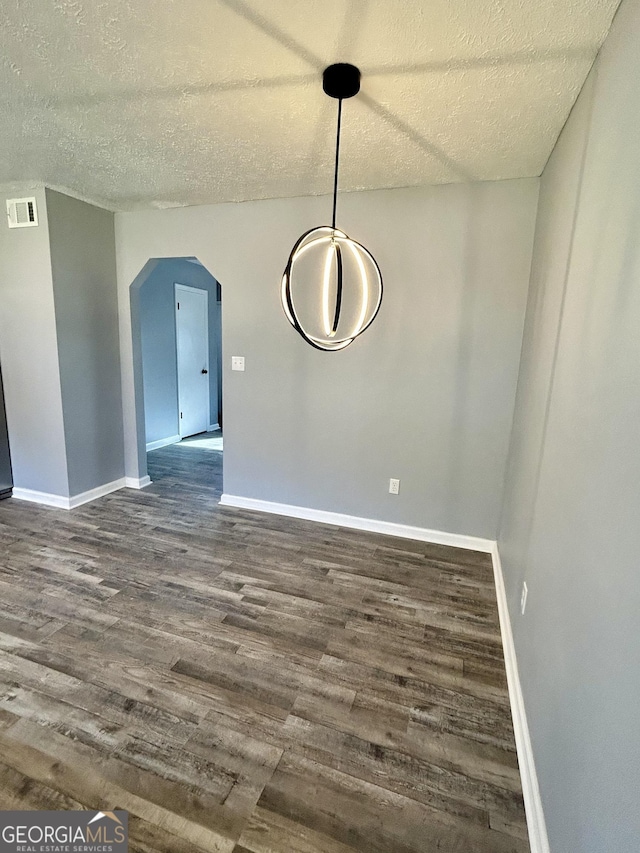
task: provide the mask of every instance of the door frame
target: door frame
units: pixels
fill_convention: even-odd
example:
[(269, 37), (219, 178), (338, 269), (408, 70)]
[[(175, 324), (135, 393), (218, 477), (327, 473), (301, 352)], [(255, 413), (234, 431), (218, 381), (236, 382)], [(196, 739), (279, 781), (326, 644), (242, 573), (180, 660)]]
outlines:
[(178, 329), (178, 295), (179, 291), (196, 292), (205, 296), (206, 315), (206, 366), (208, 380), (206, 385), (207, 409), (207, 422), (205, 430), (208, 430), (211, 417), (211, 410), (210, 363), (210, 344), (209, 311), (209, 292), (205, 289), (174, 282), (174, 310), (176, 341), (176, 358), (177, 390), (178, 392), (177, 403), (178, 432), (181, 439), (186, 436), (182, 435), (181, 401), (179, 336)]

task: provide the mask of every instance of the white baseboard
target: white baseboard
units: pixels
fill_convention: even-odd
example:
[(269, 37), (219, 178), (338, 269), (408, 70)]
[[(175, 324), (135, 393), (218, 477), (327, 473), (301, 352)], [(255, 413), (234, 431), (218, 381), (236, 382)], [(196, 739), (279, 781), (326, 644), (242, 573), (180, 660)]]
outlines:
[(215, 431), (220, 429), (220, 427), (218, 423), (217, 423), (209, 425), (207, 432), (208, 431), (209, 432)]
[(12, 496), (17, 499), (68, 510), (73, 509), (125, 487), (130, 488), (141, 489), (151, 484), (150, 476), (142, 478), (121, 478), (91, 490), (69, 497), (16, 487), (13, 488)]
[(506, 671), (520, 773), (528, 828), (531, 853), (550, 853), (546, 826), (524, 702), (518, 669), (500, 557), (497, 543), (493, 543), (492, 553), (495, 583)]
[(63, 509), (70, 510), (109, 494), (126, 486), (124, 477), (90, 490), (70, 497), (13, 487), (13, 497), (18, 499)]
[(383, 534), (483, 552), (491, 553), (495, 543), (491, 540), (383, 521), (359, 517), (338, 513), (226, 494), (222, 494), (220, 501), (222, 505), (259, 511), (319, 522), (337, 526), (369, 531)]
[(69, 509), (75, 508), (83, 504), (90, 502), (120, 489), (125, 486), (125, 478), (121, 478), (112, 482), (69, 498)]
[(169, 437), (151, 442), (146, 444), (146, 450), (147, 452), (161, 448), (170, 445), (177, 443), (181, 440), (180, 435), (175, 435)]
[(21, 488), (13, 486), (12, 497), (16, 499), (44, 505), (64, 509), (70, 509), (70, 501), (69, 497), (49, 493), (45, 493), (35, 490)]
[(124, 485), (128, 488), (142, 489), (151, 484), (151, 478), (147, 475), (146, 477), (140, 478), (125, 477)]

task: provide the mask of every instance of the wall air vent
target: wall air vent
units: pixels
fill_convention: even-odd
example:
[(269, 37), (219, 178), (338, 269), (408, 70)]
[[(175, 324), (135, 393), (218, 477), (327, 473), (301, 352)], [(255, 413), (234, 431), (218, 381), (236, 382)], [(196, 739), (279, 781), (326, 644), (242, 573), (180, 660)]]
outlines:
[(6, 203), (9, 228), (16, 228), (37, 226), (38, 222), (36, 200), (33, 196), (32, 198), (12, 199), (8, 199)]

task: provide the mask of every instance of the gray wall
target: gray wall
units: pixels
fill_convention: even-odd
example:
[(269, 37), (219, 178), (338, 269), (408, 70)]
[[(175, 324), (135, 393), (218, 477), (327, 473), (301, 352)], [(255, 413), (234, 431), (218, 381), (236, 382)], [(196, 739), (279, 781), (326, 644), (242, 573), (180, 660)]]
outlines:
[[(225, 444), (224, 490), (229, 493), (495, 539), (514, 402), (531, 257), (538, 186), (537, 178), (528, 180), (345, 194), (339, 201), (339, 224), (373, 251), (384, 273), (385, 295), (380, 314), (370, 329), (350, 347), (341, 353), (320, 353), (304, 343), (285, 320), (278, 293), (283, 268), (294, 241), (303, 231), (329, 219), (329, 198), (305, 198), (116, 214), (127, 467), (130, 477), (146, 474), (140, 430), (135, 432), (141, 393), (134, 380), (129, 287), (150, 257), (196, 255), (224, 286), (223, 325)], [(245, 355), (246, 372), (230, 372), (231, 355)], [(401, 494), (395, 497), (388, 494), (388, 477), (401, 478)]]
[(124, 477), (122, 407), (113, 214), (57, 192), (47, 190), (46, 195), (62, 398), (70, 494), (75, 495)]
[(21, 185), (2, 188), (2, 205), (6, 198), (36, 196), (40, 226), (8, 230), (5, 219), (0, 227), (0, 359), (2, 366), (15, 487), (68, 497), (69, 491), (59, 369), (47, 215), (44, 189)]
[[(638, 557), (640, 553), (640, 187), (640, 2), (624, 0), (603, 49), (543, 175), (522, 363), (499, 542), (508, 593), (520, 673), (552, 851), (560, 853), (637, 853), (640, 836), (640, 737), (638, 725), (640, 647)], [(522, 580), (530, 587), (526, 615), (521, 617), (518, 606)]]
[(210, 360), (209, 368), (210, 390), (210, 426), (218, 422), (218, 366), (221, 330), (219, 308), (216, 304), (218, 284), (203, 266), (183, 258), (165, 258), (158, 261), (140, 287), (140, 328), (142, 353), (145, 423), (147, 444), (179, 435), (176, 336), (174, 297), (174, 284), (178, 283), (203, 289), (208, 292)]

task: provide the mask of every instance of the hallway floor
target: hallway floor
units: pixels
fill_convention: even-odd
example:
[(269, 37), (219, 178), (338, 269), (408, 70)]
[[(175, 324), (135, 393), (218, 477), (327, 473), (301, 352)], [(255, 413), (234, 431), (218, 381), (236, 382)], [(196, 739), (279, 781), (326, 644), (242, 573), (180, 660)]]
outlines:
[(69, 512), (8, 500), (0, 505), (0, 809), (128, 809), (131, 851), (174, 853), (521, 853), (529, 851), (507, 692), (490, 558), (483, 554), (218, 506), (222, 453), (173, 445), (148, 454), (153, 485), (143, 491), (123, 490)]

